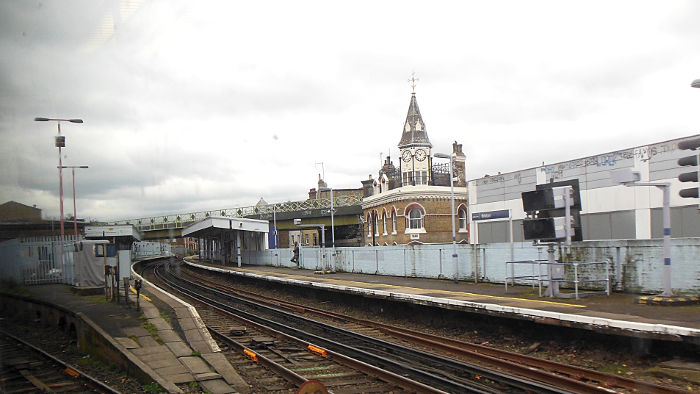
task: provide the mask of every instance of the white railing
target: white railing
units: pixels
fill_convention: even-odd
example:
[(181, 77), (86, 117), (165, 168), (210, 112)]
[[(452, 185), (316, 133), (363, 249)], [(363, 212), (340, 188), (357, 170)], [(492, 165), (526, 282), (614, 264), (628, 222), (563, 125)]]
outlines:
[[(505, 277), (504, 283), (506, 293), (508, 290), (508, 282), (511, 281), (511, 286), (515, 286), (515, 281), (528, 283), (533, 286), (537, 284), (540, 298), (542, 295), (542, 289), (543, 283), (550, 286), (554, 283), (573, 283), (575, 299), (579, 299), (582, 296), (604, 293), (609, 296), (611, 291), (609, 269), (610, 265), (610, 261), (596, 262), (573, 262), (569, 263), (551, 262), (547, 260), (528, 260), (524, 261), (505, 261), (505, 269), (507, 273), (509, 264), (511, 271), (511, 275)], [(604, 278), (584, 278), (580, 272), (579, 268), (589, 267), (598, 265), (604, 266)], [(604, 284), (602, 291), (595, 291), (591, 290), (584, 293), (579, 293), (579, 288), (580, 284), (587, 284), (594, 283)], [(516, 265), (529, 265), (532, 273), (524, 275), (514, 275)], [(562, 268), (563, 272), (558, 275), (552, 272), (554, 268)], [(567, 268), (573, 268), (573, 278), (569, 271), (568, 276), (572, 279), (567, 279)], [(587, 286), (588, 289), (594, 288), (598, 286)], [(597, 270), (598, 275), (603, 273)]]

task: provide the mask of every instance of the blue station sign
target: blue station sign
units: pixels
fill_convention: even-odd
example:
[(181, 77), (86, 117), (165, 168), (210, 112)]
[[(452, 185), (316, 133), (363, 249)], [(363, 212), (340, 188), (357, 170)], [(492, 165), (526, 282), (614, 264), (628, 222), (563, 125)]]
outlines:
[(492, 211), (472, 213), (472, 221), (477, 221), (495, 219), (510, 218), (509, 210), (498, 210), (496, 211)]

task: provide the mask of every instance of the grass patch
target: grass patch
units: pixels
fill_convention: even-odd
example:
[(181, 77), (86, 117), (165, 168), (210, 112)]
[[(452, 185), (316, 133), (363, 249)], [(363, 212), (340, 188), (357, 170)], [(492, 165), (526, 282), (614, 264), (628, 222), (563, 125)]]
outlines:
[(3, 293), (15, 295), (28, 297), (32, 296), (32, 294), (27, 287), (20, 285), (15, 281), (10, 279), (7, 279), (0, 281), (0, 292)]
[(78, 364), (84, 367), (88, 367), (94, 369), (98, 369), (104, 371), (117, 371), (118, 367), (113, 364), (104, 362), (99, 359), (89, 356), (91, 355), (86, 355), (78, 360)]
[(612, 374), (622, 375), (629, 371), (629, 369), (626, 364), (610, 363), (612, 364), (608, 364), (601, 366), (600, 371), (605, 373)]
[(191, 355), (193, 356), (200, 357), (201, 357), (201, 352), (197, 350), (193, 350)]
[(171, 321), (170, 316), (165, 312), (161, 311), (160, 314), (160, 315), (166, 322), (170, 323)]
[(89, 296), (84, 296), (86, 299), (92, 302), (97, 303), (107, 303), (108, 301), (104, 295), (87, 295)]
[(161, 345), (165, 343), (164, 342), (158, 335), (158, 331), (156, 327), (152, 324), (146, 320), (141, 323), (141, 326), (148, 331), (150, 335), (155, 341)]

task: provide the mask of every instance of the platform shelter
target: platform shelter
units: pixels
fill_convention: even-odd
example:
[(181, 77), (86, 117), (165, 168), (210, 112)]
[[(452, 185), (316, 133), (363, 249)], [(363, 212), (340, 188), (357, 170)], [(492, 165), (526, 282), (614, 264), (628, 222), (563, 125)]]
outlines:
[(130, 277), (130, 268), (132, 260), (131, 252), (133, 243), (143, 239), (143, 235), (134, 225), (96, 225), (86, 226), (84, 230), (86, 239), (97, 240), (106, 240), (117, 246), (115, 256), (108, 256), (107, 261), (108, 265), (119, 267), (119, 281), (123, 278)]
[(223, 265), (234, 263), (240, 268), (242, 261), (242, 252), (264, 250), (268, 245), (269, 221), (255, 219), (223, 217), (209, 217), (182, 229), (182, 237), (194, 237), (198, 239), (199, 260), (219, 261)]

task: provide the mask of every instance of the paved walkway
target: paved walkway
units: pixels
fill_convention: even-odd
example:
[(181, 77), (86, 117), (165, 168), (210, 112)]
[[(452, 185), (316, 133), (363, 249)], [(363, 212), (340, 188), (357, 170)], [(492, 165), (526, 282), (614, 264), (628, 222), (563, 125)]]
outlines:
[[(142, 310), (136, 312), (135, 305), (136, 294), (130, 294), (130, 308), (124, 304), (122, 292), (121, 304), (103, 301), (103, 296), (81, 296), (72, 293), (70, 287), (65, 285), (52, 285), (34, 286), (29, 288), (34, 297), (50, 303), (62, 306), (70, 310), (83, 313), (105, 331), (121, 348), (122, 352), (135, 357), (144, 365), (143, 369), (158, 383), (169, 392), (183, 392), (176, 386), (196, 381), (203, 389), (213, 393), (221, 393), (250, 392), (249, 386), (236, 372), (209, 335), (194, 308), (190, 307), (154, 288), (144, 281), (144, 289), (139, 303)], [(181, 338), (171, 324), (168, 314), (164, 313), (156, 307), (156, 303), (172, 310), (185, 337)]]

